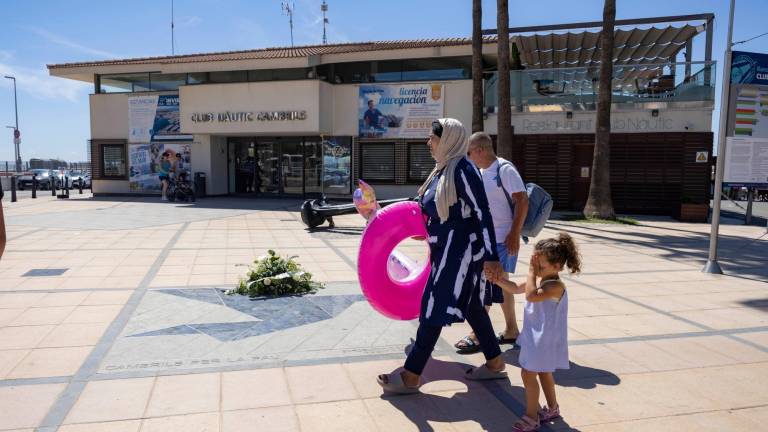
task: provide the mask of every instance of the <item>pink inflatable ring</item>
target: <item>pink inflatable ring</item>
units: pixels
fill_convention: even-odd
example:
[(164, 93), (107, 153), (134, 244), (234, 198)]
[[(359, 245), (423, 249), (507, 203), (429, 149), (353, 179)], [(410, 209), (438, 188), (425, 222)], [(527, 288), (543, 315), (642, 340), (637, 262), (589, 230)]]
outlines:
[(402, 279), (393, 279), (388, 272), (388, 263), (390, 255), (399, 243), (407, 238), (416, 237), (426, 238), (428, 235), (419, 204), (412, 201), (394, 203), (380, 210), (370, 222), (364, 231), (358, 257), (358, 276), (362, 291), (373, 308), (389, 318), (400, 320), (410, 320), (418, 317), (422, 295), (430, 274), (429, 259), (423, 268), (414, 270), (411, 274)]

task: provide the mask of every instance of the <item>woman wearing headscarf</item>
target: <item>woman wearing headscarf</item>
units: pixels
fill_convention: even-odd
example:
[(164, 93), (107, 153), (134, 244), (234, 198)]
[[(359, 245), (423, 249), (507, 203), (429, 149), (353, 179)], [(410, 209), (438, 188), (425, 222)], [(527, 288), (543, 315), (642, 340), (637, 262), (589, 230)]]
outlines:
[(407, 357), (403, 371), (378, 376), (378, 381), (385, 391), (401, 394), (418, 392), (422, 372), (439, 338), (443, 326), (467, 320), (479, 339), (486, 361), (484, 365), (467, 371), (466, 378), (476, 380), (506, 378), (505, 365), (501, 357), (501, 352), (488, 315), (484, 307), (485, 281), (484, 270), (493, 276), (502, 273), (495, 247), (496, 241), (488, 203), (479, 171), (466, 157), (468, 146), (466, 130), (458, 120), (447, 118), (434, 121), (427, 145), (436, 164), (434, 169), (419, 190), (418, 197), (426, 222), (430, 252), (431, 273), (423, 294), (416, 339)]

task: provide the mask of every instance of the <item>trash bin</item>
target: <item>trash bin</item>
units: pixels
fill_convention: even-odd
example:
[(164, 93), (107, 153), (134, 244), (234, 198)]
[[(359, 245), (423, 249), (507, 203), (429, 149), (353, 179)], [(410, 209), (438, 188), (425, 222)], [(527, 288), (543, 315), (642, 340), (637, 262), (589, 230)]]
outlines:
[(195, 197), (206, 197), (206, 173), (202, 172), (197, 172), (194, 177)]

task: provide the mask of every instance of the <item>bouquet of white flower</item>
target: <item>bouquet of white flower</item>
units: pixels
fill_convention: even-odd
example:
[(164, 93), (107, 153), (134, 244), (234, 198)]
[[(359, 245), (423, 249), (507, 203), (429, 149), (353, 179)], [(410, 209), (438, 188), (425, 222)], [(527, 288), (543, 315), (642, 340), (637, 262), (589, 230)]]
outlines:
[(269, 250), (267, 256), (257, 258), (251, 266), (246, 278), (240, 280), (236, 288), (228, 292), (228, 294), (237, 294), (248, 295), (252, 297), (290, 295), (312, 293), (319, 289), (324, 288), (323, 284), (311, 280), (312, 275), (302, 269), (300, 264), (295, 261), (296, 255), (286, 259), (280, 256), (274, 250)]

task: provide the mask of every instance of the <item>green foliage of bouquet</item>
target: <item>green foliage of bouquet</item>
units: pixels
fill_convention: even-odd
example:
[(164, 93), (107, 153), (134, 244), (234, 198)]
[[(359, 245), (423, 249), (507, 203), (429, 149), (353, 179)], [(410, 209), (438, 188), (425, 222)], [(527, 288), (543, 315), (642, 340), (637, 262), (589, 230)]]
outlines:
[(325, 288), (322, 284), (311, 280), (312, 274), (302, 270), (301, 265), (294, 260), (295, 255), (286, 259), (280, 256), (273, 250), (269, 250), (267, 256), (256, 259), (247, 274), (247, 278), (240, 280), (236, 288), (228, 292), (228, 294), (240, 294), (252, 297), (265, 296), (277, 296), (313, 293), (318, 289)]

